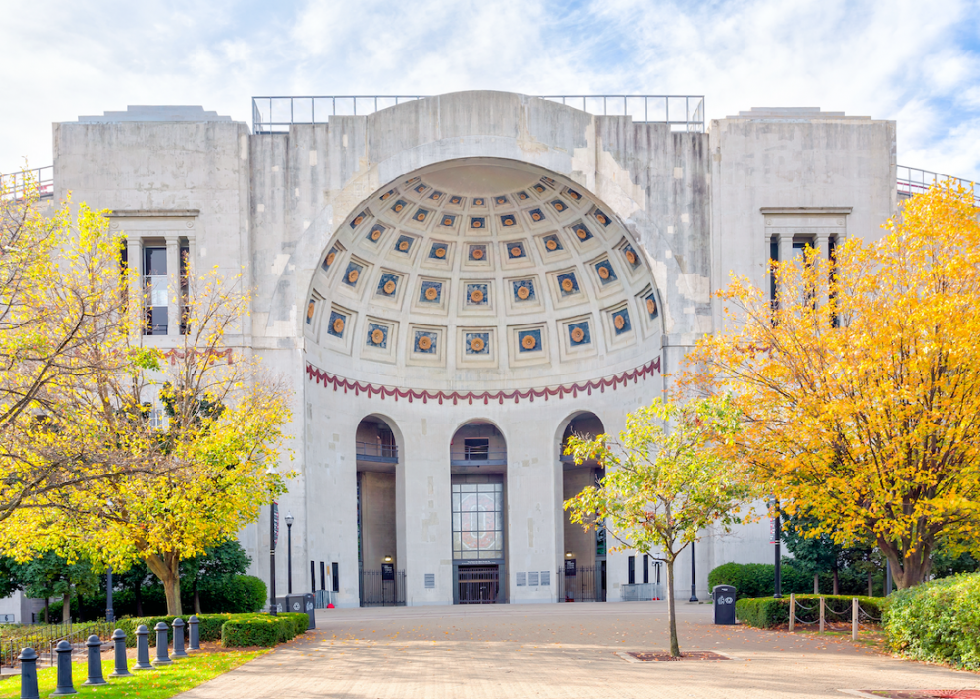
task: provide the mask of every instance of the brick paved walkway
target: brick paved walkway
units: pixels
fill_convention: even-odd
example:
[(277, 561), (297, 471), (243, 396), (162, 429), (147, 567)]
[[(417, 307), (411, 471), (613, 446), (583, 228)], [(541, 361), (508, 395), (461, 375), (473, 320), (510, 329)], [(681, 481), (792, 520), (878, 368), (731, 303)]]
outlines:
[(843, 697), (842, 689), (947, 689), (980, 688), (980, 676), (886, 657), (850, 642), (812, 635), (764, 632), (744, 627), (713, 627), (710, 605), (679, 605), (679, 630), (682, 650), (704, 649), (729, 653), (734, 660), (709, 662), (648, 663), (626, 662), (620, 652), (662, 650), (668, 646), (665, 603), (569, 604), (331, 610), (318, 613), (318, 630), (185, 694), (184, 699), (294, 699), (326, 697), (352, 699), (496, 699), (510, 697), (549, 699), (715, 697), (747, 698), (786, 697)]

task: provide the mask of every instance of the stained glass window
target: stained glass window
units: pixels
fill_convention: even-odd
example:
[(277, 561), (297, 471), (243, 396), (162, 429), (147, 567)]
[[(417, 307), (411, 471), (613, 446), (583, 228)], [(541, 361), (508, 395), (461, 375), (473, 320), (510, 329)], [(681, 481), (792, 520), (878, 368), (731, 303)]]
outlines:
[(495, 560), (503, 558), (504, 535), (503, 530), (503, 483), (457, 483), (452, 485), (453, 531), (453, 542), (454, 560)]

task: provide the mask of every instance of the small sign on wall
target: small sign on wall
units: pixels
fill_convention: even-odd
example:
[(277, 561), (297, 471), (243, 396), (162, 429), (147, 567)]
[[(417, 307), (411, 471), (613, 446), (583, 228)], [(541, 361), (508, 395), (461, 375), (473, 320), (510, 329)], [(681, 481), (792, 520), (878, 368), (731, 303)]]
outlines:
[(576, 576), (576, 559), (572, 558), (573, 559), (565, 559), (565, 576), (567, 577)]
[(382, 577), (382, 581), (393, 581), (395, 578), (394, 563), (382, 563), (381, 567)]

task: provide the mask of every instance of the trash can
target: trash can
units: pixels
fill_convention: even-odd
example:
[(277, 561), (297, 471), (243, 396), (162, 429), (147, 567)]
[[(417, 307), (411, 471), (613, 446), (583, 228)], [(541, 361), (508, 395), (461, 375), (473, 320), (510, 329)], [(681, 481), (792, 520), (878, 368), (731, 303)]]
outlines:
[(312, 593), (307, 593), (303, 595), (305, 607), (305, 611), (307, 612), (309, 619), (309, 624), (308, 629), (316, 629), (315, 618), (315, 595)]
[(735, 625), (736, 621), (735, 609), (736, 595), (736, 587), (728, 585), (717, 585), (712, 590), (714, 609), (714, 624), (719, 625)]
[(285, 599), (286, 604), (285, 609), (286, 612), (295, 613), (305, 613), (304, 595), (287, 595)]

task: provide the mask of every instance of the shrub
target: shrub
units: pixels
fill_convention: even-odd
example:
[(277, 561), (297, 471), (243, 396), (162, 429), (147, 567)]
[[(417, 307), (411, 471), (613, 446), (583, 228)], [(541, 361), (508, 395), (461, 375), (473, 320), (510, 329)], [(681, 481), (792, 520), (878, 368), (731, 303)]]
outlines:
[[(731, 585), (737, 588), (737, 598), (772, 596), (775, 591), (775, 566), (771, 564), (749, 564), (727, 563), (713, 569), (708, 575), (709, 589), (717, 585)], [(789, 559), (784, 559), (781, 568), (781, 587), (783, 594), (811, 592), (813, 588), (812, 577)]]
[(253, 613), (261, 611), (267, 599), (267, 592), (265, 583), (256, 577), (244, 575), (235, 575), (222, 578), (212, 583), (205, 580), (201, 581), (198, 592), (202, 610), (209, 612), (234, 613)]
[[(168, 633), (168, 642), (172, 643), (173, 639), (172, 623), (177, 616), (155, 616), (151, 617), (132, 617), (116, 620), (116, 628), (122, 629), (126, 634), (126, 646), (135, 648), (136, 642), (136, 631), (140, 625), (146, 625), (150, 631), (149, 640), (149, 645), (155, 648), (156, 640), (154, 628), (161, 620), (170, 627)], [(221, 628), (224, 623), (233, 618), (232, 614), (203, 614), (198, 616), (199, 626), (198, 624), (199, 639), (203, 642), (221, 640)], [(185, 643), (189, 642), (189, 627), (185, 627)], [(180, 617), (187, 623), (192, 614), (187, 614)]]
[(889, 642), (894, 649), (909, 657), (922, 660), (944, 662), (972, 670), (980, 669), (980, 573), (969, 573), (924, 583), (916, 587), (896, 592), (885, 617), (884, 627)]
[(222, 628), (222, 645), (226, 647), (271, 646), (289, 640), (306, 631), (308, 624), (308, 615), (300, 613), (284, 613), (276, 616), (262, 615), (253, 615), (243, 618), (237, 618), (227, 621)]
[[(744, 624), (758, 628), (771, 628), (789, 623), (790, 598), (786, 596), (781, 598), (766, 597), (738, 599), (736, 603), (736, 617)], [(850, 621), (853, 596), (811, 595), (796, 595), (796, 616), (799, 623), (814, 623), (819, 621), (819, 600), (822, 596), (825, 601), (825, 618), (828, 622), (835, 621)], [(889, 598), (857, 596), (861, 608), (867, 616), (862, 622), (867, 624), (870, 616), (871, 623), (881, 623), (884, 611), (888, 608)]]

